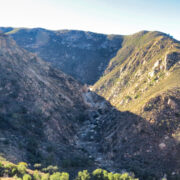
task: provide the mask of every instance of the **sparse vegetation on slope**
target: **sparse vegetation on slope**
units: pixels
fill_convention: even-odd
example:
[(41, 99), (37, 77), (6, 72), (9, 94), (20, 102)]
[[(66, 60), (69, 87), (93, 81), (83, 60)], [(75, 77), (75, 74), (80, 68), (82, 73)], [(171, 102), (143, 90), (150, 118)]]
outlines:
[[(126, 121), (117, 122), (116, 129), (113, 133), (110, 129), (104, 137), (113, 136), (114, 141), (114, 146), (111, 144), (104, 141), (107, 147), (112, 146), (112, 148), (117, 147), (113, 150), (112, 155), (115, 160), (127, 162), (123, 166), (127, 168), (133, 168), (133, 171), (137, 173), (139, 177), (146, 179), (147, 175), (143, 171), (143, 167), (149, 168), (144, 164), (149, 164), (150, 170), (148, 170), (149, 177), (159, 173), (155, 170), (158, 163), (156, 160), (156, 165), (149, 159), (154, 159), (155, 153), (161, 162), (158, 166), (162, 165), (164, 160), (168, 164), (171, 164), (172, 171), (168, 165), (165, 168), (169, 178), (173, 178), (172, 174), (174, 174), (174, 178), (179, 178), (180, 168), (179, 161), (180, 154), (179, 143), (180, 123), (179, 119), (180, 99), (180, 43), (167, 35), (159, 32), (141, 32), (131, 36), (127, 36), (124, 40), (122, 47), (114, 58), (110, 62), (104, 74), (92, 88), (96, 92), (107, 100), (119, 110), (122, 111), (130, 111), (140, 116), (145, 120), (144, 124), (139, 124), (134, 120), (134, 130), (129, 127), (125, 128), (126, 124), (121, 123)], [(121, 158), (120, 155), (119, 150), (126, 152)], [(134, 137), (130, 138), (128, 132), (130, 130)], [(135, 148), (135, 141), (140, 146)], [(131, 165), (136, 161), (138, 165)], [(127, 123), (129, 118), (125, 118)], [(138, 139), (139, 135), (143, 138)], [(128, 146), (132, 146), (131, 150)], [(140, 132), (136, 134), (137, 130)], [(140, 147), (143, 143), (143, 147)]]
[[(78, 126), (78, 118), (86, 108), (81, 95), (83, 86), (76, 81), (71, 77), (66, 75), (60, 71), (54, 69), (36, 56), (18, 47), (12, 39), (6, 35), (0, 35), (0, 149), (4, 156), (13, 162), (22, 161), (22, 160), (34, 163), (42, 162), (45, 164), (57, 164), (70, 157), (73, 158), (77, 157), (82, 158), (81, 152), (76, 151), (71, 148), (75, 138), (74, 135)], [(69, 154), (64, 154), (64, 151), (69, 151)]]
[(23, 48), (31, 52), (36, 53), (40, 57), (46, 61), (51, 63), (55, 67), (72, 76), (78, 80), (83, 83), (91, 84), (95, 83), (102, 74), (107, 65), (108, 65), (109, 61), (116, 53), (121, 46), (122, 41), (123, 37), (119, 35), (110, 35), (100, 34), (89, 32), (70, 30), (52, 31), (40, 28), (29, 29), (23, 28), (16, 28), (12, 29), (0, 28), (7, 34), (14, 38), (18, 45)]
[[(127, 36), (124, 40), (122, 47), (114, 58), (110, 61), (109, 65), (106, 70), (103, 77), (93, 86), (93, 90), (100, 95), (104, 97), (120, 110), (128, 110), (132, 112), (138, 112), (143, 105), (151, 98), (159, 93), (165, 92), (166, 90), (171, 89), (180, 85), (180, 66), (179, 62), (180, 56), (180, 44), (176, 41), (172, 39), (165, 34), (157, 32), (141, 32), (131, 36)], [(127, 96), (131, 98), (126, 99)]]
[[(1, 34), (0, 45), (0, 125), (0, 150), (11, 162), (26, 161), (32, 166), (36, 162), (35, 167), (45, 173), (54, 174), (51, 178), (46, 174), (45, 179), (60, 179), (62, 174), (56, 171), (60, 167), (71, 174), (78, 173), (77, 179), (101, 178), (119, 179), (121, 175), (113, 174), (101, 169), (96, 170), (92, 173), (88, 173), (99, 167), (111, 171), (120, 172), (124, 169), (128, 172), (133, 172), (141, 179), (159, 179), (166, 175), (168, 179), (178, 179), (180, 172), (179, 164), (180, 151), (179, 141), (180, 127), (179, 122), (180, 96), (180, 47), (179, 43), (164, 33), (143, 31), (130, 36), (106, 36), (76, 31), (59, 31), (59, 35), (64, 37), (56, 42), (64, 42), (61, 47), (69, 46), (68, 55), (69, 60), (78, 54), (70, 50), (72, 47), (81, 49), (80, 53), (87, 55), (88, 66), (93, 71), (95, 64), (91, 63), (88, 58), (94, 58), (94, 54), (89, 54), (89, 41), (81, 40), (93, 35), (92, 47), (95, 53), (99, 53), (93, 43), (95, 39), (106, 37), (109, 44), (113, 39), (113, 45), (107, 45), (108, 48), (113, 46), (114, 57), (110, 62), (102, 77), (92, 88), (98, 95), (84, 87), (72, 78), (46, 64), (36, 56), (20, 48), (7, 36)], [(22, 42), (21, 46), (28, 49), (28, 45), (31, 44), (30, 49), (39, 51), (48, 42), (30, 38), (36, 37), (38, 31), (38, 38), (50, 36), (52, 32), (41, 29), (29, 29), (30, 35), (25, 28), (11, 33)], [(40, 178), (39, 174), (26, 174), (23, 179)], [(104, 58), (105, 49), (97, 57), (101, 56), (98, 63)], [(56, 43), (49, 49), (56, 50)], [(105, 63), (99, 72), (103, 72), (105, 68)], [(95, 80), (101, 75), (94, 74)], [(81, 62), (76, 59), (78, 68)], [(120, 49), (116, 44), (123, 45)], [(68, 61), (72, 67), (73, 61)], [(74, 68), (71, 73), (77, 73)], [(91, 74), (85, 73), (91, 79)], [(52, 54), (47, 51), (50, 58)], [(41, 53), (43, 54), (48, 45)], [(53, 37), (55, 42), (57, 37)], [(54, 165), (45, 167), (49, 164)], [(82, 48), (82, 42), (85, 43)]]

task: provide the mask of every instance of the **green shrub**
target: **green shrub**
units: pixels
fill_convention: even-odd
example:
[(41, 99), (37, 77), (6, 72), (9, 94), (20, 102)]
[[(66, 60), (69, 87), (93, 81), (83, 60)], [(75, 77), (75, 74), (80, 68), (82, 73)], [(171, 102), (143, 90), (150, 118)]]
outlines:
[(65, 172), (62, 172), (60, 178), (60, 180), (69, 180), (69, 174)]
[(16, 179), (14, 180), (22, 180), (22, 178), (16, 176), (12, 178)]
[(3, 172), (4, 168), (3, 164), (0, 162), (0, 177), (4, 176), (3, 175)]
[(140, 95), (138, 94), (133, 98), (136, 99), (140, 97)]
[(49, 173), (45, 173), (47, 174), (42, 174), (41, 176), (41, 180), (49, 180), (49, 175), (50, 177)]
[(17, 166), (14, 166), (11, 171), (12, 175), (13, 176), (19, 173), (18, 172)]
[(83, 171), (78, 172), (78, 178), (77, 176), (76, 180), (90, 180), (91, 176), (90, 178), (90, 175), (87, 170), (83, 170)]
[[(101, 169), (97, 169), (92, 172), (93, 180), (137, 180), (139, 179), (135, 179), (134, 176), (131, 176), (127, 173), (119, 174), (121, 173), (114, 173), (110, 172), (109, 174), (106, 170)], [(80, 180), (82, 179), (77, 179)]]
[(23, 180), (31, 180), (32, 178), (29, 174), (25, 174), (24, 173)]
[(18, 172), (23, 175), (25, 174), (27, 167), (27, 163), (23, 162), (19, 162), (21, 163), (18, 163), (17, 168)]
[(121, 175), (121, 179), (124, 180), (130, 180), (131, 177), (127, 174), (129, 173), (124, 173)]
[(111, 173), (108, 173), (108, 180), (114, 180), (114, 175), (111, 171)]
[(36, 180), (41, 180), (41, 176), (37, 170), (33, 173), (33, 179)]
[(58, 167), (57, 166), (53, 166), (51, 165), (46, 168), (43, 168), (42, 171), (45, 172), (52, 174), (58, 171)]
[(50, 180), (69, 180), (69, 174), (65, 172), (59, 173), (61, 172), (55, 172), (57, 173), (53, 173), (50, 177)]
[(114, 174), (113, 175), (113, 180), (123, 180), (121, 178), (121, 174), (117, 173), (116, 173)]
[(9, 163), (5, 165), (4, 166), (4, 171), (7, 175), (11, 177), (17, 174), (18, 173), (17, 166), (13, 164)]
[(60, 172), (55, 172), (57, 173), (53, 173), (50, 177), (50, 180), (60, 180), (61, 174)]
[(34, 168), (38, 170), (42, 169), (41, 168), (41, 164), (36, 163), (35, 165), (34, 163)]
[(105, 170), (101, 169), (97, 169), (95, 170), (94, 170), (92, 174), (94, 179), (99, 180), (108, 180), (108, 172)]

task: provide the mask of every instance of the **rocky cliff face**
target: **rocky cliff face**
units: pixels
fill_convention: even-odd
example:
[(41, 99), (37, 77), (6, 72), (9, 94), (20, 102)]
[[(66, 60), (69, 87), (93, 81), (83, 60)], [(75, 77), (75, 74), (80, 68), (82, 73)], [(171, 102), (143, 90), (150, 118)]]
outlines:
[(115, 55), (117, 51), (121, 46), (122, 40), (122, 36), (115, 35), (111, 35), (97, 34), (96, 33), (71, 30), (51, 31), (40, 28), (30, 29), (19, 29), (1, 28), (2, 31), (7, 33), (12, 36), (19, 46), (31, 52), (36, 53), (40, 57), (46, 61), (52, 63), (55, 67), (60, 69), (64, 72), (72, 76), (78, 80), (83, 83), (92, 84), (96, 82), (100, 78), (110, 59)]

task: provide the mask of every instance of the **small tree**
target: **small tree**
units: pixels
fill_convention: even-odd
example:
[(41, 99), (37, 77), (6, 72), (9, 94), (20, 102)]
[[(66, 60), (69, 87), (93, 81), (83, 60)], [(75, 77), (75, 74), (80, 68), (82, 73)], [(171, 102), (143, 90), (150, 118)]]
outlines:
[(16, 175), (18, 171), (17, 170), (17, 166), (13, 164), (9, 163), (5, 165), (4, 164), (5, 173), (9, 175), (8, 176), (12, 177), (12, 176)]
[(116, 180), (114, 179), (114, 175), (111, 171), (111, 173), (108, 173), (108, 180)]
[(105, 170), (101, 169), (97, 169), (95, 170), (94, 170), (92, 174), (94, 179), (99, 180), (108, 180), (108, 172)]
[(20, 162), (19, 164), (18, 162), (17, 169), (18, 170), (20, 174), (23, 174), (21, 175), (25, 174), (27, 167), (28, 166), (27, 163), (23, 162)]
[(42, 166), (41, 165), (41, 164), (36, 163), (35, 165), (34, 163), (34, 168), (38, 170), (40, 170)]
[(53, 166), (51, 165), (46, 168), (41, 169), (45, 172), (52, 174), (58, 171), (58, 167), (57, 166)]
[(60, 180), (61, 174), (60, 172), (55, 172), (57, 173), (53, 173), (50, 177), (50, 180)]
[(83, 170), (83, 171), (78, 172), (78, 178), (77, 176), (76, 180), (90, 180), (90, 175), (87, 170)]
[(0, 161), (0, 177), (4, 176), (3, 175), (3, 171), (4, 167), (2, 163)]
[(33, 179), (36, 180), (41, 180), (41, 176), (37, 170), (33, 173)]
[(62, 172), (60, 178), (60, 180), (69, 180), (69, 174), (65, 172)]
[(49, 173), (45, 173), (47, 174), (42, 174), (41, 176), (41, 180), (49, 180), (49, 175), (50, 177)]
[(32, 178), (29, 174), (25, 174), (24, 173), (23, 180), (31, 180)]
[(113, 175), (113, 180), (123, 180), (121, 178), (121, 174), (117, 173), (116, 173), (114, 174)]

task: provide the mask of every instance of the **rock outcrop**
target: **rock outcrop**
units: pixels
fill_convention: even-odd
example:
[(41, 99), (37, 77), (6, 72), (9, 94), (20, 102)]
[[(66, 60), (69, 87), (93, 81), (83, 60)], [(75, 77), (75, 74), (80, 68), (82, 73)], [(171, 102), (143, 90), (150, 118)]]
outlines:
[(180, 53), (178, 52), (170, 52), (172, 53), (168, 53), (165, 58), (165, 66), (166, 70), (168, 70), (174, 65), (179, 62), (180, 62)]

